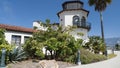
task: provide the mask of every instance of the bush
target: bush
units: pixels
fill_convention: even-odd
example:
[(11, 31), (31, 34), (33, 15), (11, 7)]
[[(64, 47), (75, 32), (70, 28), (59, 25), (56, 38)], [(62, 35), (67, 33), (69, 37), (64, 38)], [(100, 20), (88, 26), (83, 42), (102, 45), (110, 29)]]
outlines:
[(102, 61), (107, 59), (104, 55), (96, 54), (90, 52), (85, 50), (86, 49), (81, 49), (80, 52), (81, 50), (81, 55), (80, 56), (81, 62), (82, 64), (86, 64), (95, 62)]
[(5, 33), (4, 35), (5, 30), (4, 29), (0, 29), (0, 45), (3, 44), (8, 44), (8, 43), (5, 39)]
[(26, 41), (25, 45), (23, 47), (24, 51), (29, 55), (29, 58), (36, 58), (40, 59), (44, 58), (43, 50), (42, 52), (43, 47), (41, 43), (37, 42), (37, 40), (35, 40), (32, 38), (30, 38), (30, 39)]
[(116, 54), (108, 54), (108, 59), (109, 59), (113, 58), (117, 56)]
[(3, 48), (7, 49), (6, 50), (6, 52), (8, 52), (12, 51), (13, 47), (10, 45), (5, 44), (1, 44), (0, 47), (0, 53), (1, 53)]
[(17, 47), (18, 48), (15, 47), (9, 54), (9, 60), (10, 62), (17, 61), (21, 61), (27, 59), (28, 56), (24, 50), (23, 52), (23, 48), (22, 50), (21, 46)]
[(116, 50), (120, 50), (120, 44), (116, 43), (118, 44), (115, 44), (115, 48)]
[[(27, 58), (27, 54), (22, 50), (19, 49), (19, 46), (17, 49), (16, 47), (12, 45), (11, 45), (4, 44), (0, 45), (0, 59), (1, 59), (2, 53), (2, 49), (5, 49), (6, 50), (6, 54), (5, 59), (6, 64), (10, 62), (8, 61), (12, 62), (15, 61), (19, 61)], [(0, 61), (1, 61), (2, 60), (0, 60)]]
[[(56, 59), (60, 61), (70, 62), (71, 63), (75, 63), (76, 61), (77, 56), (77, 52), (81, 45), (82, 41), (82, 40), (75, 41), (75, 39), (71, 36), (67, 37), (66, 39), (62, 39), (65, 41), (62, 43), (63, 44), (58, 46), (58, 50), (56, 52), (56, 57), (57, 55)], [(67, 36), (68, 36), (68, 35), (67, 34)]]
[[(6, 60), (5, 58), (7, 64), (9, 60), (9, 56), (8, 56), (11, 51), (12, 51), (13, 47), (10, 45), (5, 44), (1, 44), (0, 47), (0, 59), (1, 59), (2, 53), (2, 51), (3, 47), (6, 51)], [(1, 60), (0, 60), (0, 61), (1, 61)]]
[(104, 53), (106, 49), (106, 47), (101, 37), (97, 36), (92, 36), (89, 38), (89, 42), (86, 43), (83, 47), (87, 49), (88, 49), (96, 54), (99, 54), (101, 51), (104, 55)]

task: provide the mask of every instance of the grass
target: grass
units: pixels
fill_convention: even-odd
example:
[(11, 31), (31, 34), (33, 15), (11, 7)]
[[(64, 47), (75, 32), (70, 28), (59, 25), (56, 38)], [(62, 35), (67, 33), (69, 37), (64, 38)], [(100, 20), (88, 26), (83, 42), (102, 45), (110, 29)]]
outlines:
[(84, 49), (81, 49), (81, 53), (80, 57), (82, 65), (83, 64), (87, 64), (97, 62), (102, 61), (107, 59), (107, 57), (103, 55), (97, 54), (92, 53)]
[(108, 59), (109, 59), (113, 58), (117, 56), (116, 54), (108, 54)]
[(7, 67), (8, 68), (12, 68), (9, 64)]

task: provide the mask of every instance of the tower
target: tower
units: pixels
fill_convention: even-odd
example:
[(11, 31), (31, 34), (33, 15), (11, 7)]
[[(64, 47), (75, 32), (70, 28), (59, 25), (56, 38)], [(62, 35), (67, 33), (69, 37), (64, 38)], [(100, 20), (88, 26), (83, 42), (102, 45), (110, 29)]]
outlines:
[(83, 8), (84, 3), (79, 0), (70, 0), (72, 1), (67, 1), (62, 4), (62, 6), (63, 10), (59, 12), (58, 12), (57, 16), (58, 15), (60, 22), (60, 26), (62, 26), (62, 28), (69, 26), (77, 26), (77, 28), (73, 30), (70, 34), (74, 37), (76, 38), (74, 39), (83, 39), (85, 41), (89, 40), (88, 39), (88, 33), (91, 28), (91, 24), (87, 22), (86, 21), (89, 14), (89, 11), (88, 11), (84, 9)]

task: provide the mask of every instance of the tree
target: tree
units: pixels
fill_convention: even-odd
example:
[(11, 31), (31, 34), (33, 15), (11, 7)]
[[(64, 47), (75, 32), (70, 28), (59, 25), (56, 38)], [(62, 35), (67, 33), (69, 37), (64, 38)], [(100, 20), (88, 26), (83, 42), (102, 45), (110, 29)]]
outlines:
[(115, 44), (115, 48), (116, 50), (120, 50), (120, 46), (117, 42), (117, 44)]
[[(102, 12), (106, 9), (107, 5), (111, 3), (113, 1), (111, 0), (89, 0), (88, 2), (90, 6), (94, 6), (96, 12), (97, 10), (100, 14), (101, 27), (101, 31), (103, 43), (104, 43), (104, 33), (103, 20)], [(104, 52), (107, 57), (107, 50)]]
[(105, 50), (105, 46), (103, 42), (102, 43), (102, 38), (101, 38), (98, 36), (92, 36), (88, 39), (90, 39), (89, 42), (88, 41), (84, 47), (83, 45), (84, 48), (89, 49), (89, 50), (94, 52), (95, 53), (99, 54), (99, 52), (104, 52)]
[(1, 57), (2, 49), (5, 48), (6, 50), (6, 56), (5, 60), (6, 64), (9, 60), (8, 61), (9, 57), (8, 57), (10, 52), (11, 52), (14, 47), (8, 44), (8, 43), (5, 39), (5, 29), (0, 29), (0, 59)]
[(104, 34), (103, 23), (103, 19), (102, 12), (106, 9), (107, 5), (111, 3), (113, 1), (111, 0), (89, 0), (88, 2), (90, 6), (94, 6), (96, 12), (97, 10), (100, 14), (101, 25), (101, 29), (102, 39), (104, 43)]
[[(26, 46), (25, 44), (24, 49), (30, 56), (31, 57), (35, 58), (36, 56), (38, 57), (42, 57), (42, 51), (41, 51), (43, 47), (46, 49), (45, 58), (48, 59), (54, 59), (62, 61), (73, 62), (75, 62), (76, 54), (78, 50), (79, 49), (81, 44), (82, 44), (82, 40), (80, 40), (76, 41), (74, 37), (72, 37), (69, 33), (72, 29), (72, 27), (68, 27), (64, 29), (61, 29), (63, 28), (59, 26), (58, 25), (56, 29), (52, 28), (57, 25), (54, 25), (50, 24), (50, 20), (47, 19), (45, 23), (42, 23), (42, 26), (44, 26), (48, 29), (44, 31), (45, 30), (39, 30), (32, 35), (34, 36), (27, 41), (26, 42)], [(46, 53), (48, 53), (49, 51), (50, 55)]]
[(5, 33), (4, 35), (5, 30), (4, 29), (0, 29), (0, 45), (3, 44), (7, 44), (7, 41), (5, 39)]

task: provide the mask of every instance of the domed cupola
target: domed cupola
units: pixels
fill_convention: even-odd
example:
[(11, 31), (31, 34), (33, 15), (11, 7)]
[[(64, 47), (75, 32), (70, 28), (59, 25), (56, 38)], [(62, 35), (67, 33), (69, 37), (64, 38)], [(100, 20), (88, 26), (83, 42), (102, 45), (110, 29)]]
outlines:
[(83, 2), (82, 2), (79, 0), (75, 0), (71, 1), (67, 1), (62, 4), (63, 10), (75, 9), (79, 9), (83, 8)]
[(62, 9), (63, 7), (62, 11), (58, 12), (58, 14), (57, 14), (60, 20), (60, 24), (62, 27), (69, 26), (67, 25), (72, 26), (76, 26), (80, 28), (84, 28), (89, 30), (87, 31), (89, 31), (91, 27), (90, 23), (86, 22), (87, 20), (87, 16), (88, 18), (89, 11), (85, 10), (83, 7), (84, 3), (79, 0), (71, 0), (69, 1), (65, 1), (62, 5)]
[[(91, 28), (91, 25), (88, 21), (87, 23), (87, 19), (89, 12), (89, 11), (83, 8), (84, 3), (79, 0), (68, 0), (70, 1), (65, 1), (62, 5), (62, 10), (56, 14), (58, 15), (60, 22), (60, 26), (62, 26), (63, 30), (65, 27), (72, 26), (78, 27), (69, 33), (74, 37), (76, 38), (74, 39), (82, 39), (87, 41), (88, 39), (88, 32), (89, 32)], [(80, 36), (82, 35), (78, 35), (82, 33), (84, 35)]]

